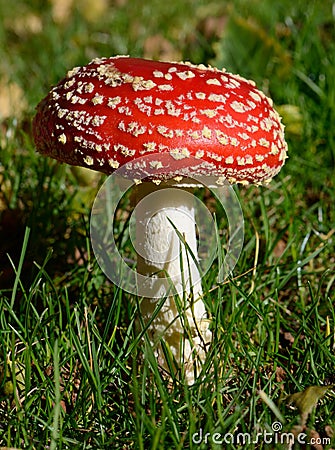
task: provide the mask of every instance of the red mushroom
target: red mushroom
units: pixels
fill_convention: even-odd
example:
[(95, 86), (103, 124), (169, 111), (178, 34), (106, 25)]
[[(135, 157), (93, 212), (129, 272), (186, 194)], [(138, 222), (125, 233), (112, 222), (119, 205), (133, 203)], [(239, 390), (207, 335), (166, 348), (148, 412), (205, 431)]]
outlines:
[(154, 179), (161, 179), (155, 166), (132, 170), (131, 161), (148, 153), (164, 154), (165, 168), (170, 167), (170, 174), (165, 173), (164, 178), (173, 177), (177, 168), (184, 168), (188, 177), (205, 171), (200, 168), (188, 168), (187, 163), (188, 155), (209, 163), (204, 170), (210, 170), (211, 174), (239, 183), (260, 183), (268, 181), (278, 173), (284, 162), (287, 148), (284, 138), (283, 127), (270, 99), (257, 89), (253, 82), (214, 68), (187, 64), (161, 62), (125, 57), (95, 59), (87, 66), (73, 68), (39, 105), (34, 122), (34, 134), (38, 151), (66, 163), (87, 167), (109, 174), (121, 165), (128, 163), (131, 179), (144, 172)]
[[(215, 68), (182, 63), (160, 62), (122, 56), (118, 57), (95, 59), (86, 66), (73, 68), (38, 106), (33, 126), (36, 149), (41, 153), (73, 165), (83, 166), (109, 174), (122, 166), (124, 175), (134, 180), (147, 180), (154, 190), (172, 178), (177, 186), (181, 179), (211, 174), (219, 185), (224, 179), (232, 183), (267, 183), (279, 172), (286, 158), (287, 147), (281, 121), (270, 100), (251, 81)], [(180, 257), (168, 262), (155, 260), (157, 252), (161, 254), (166, 237), (173, 229), (171, 223), (175, 223), (197, 259), (193, 205), (183, 189), (178, 189), (173, 202), (168, 197), (164, 206), (164, 194), (159, 196), (160, 212), (154, 203), (151, 211), (141, 211), (149, 216), (155, 215), (154, 222), (144, 230), (140, 228), (144, 221), (139, 212), (137, 219), (139, 226), (137, 234), (142, 250), (138, 270), (147, 276), (164, 268), (176, 280), (180, 274)], [(192, 309), (188, 304), (186, 315), (195, 336), (186, 346), (185, 358), (191, 366), (194, 361), (193, 349), (203, 359), (206, 345), (211, 338), (196, 265), (195, 262), (187, 273), (186, 286), (188, 294), (193, 293)], [(183, 331), (172, 296), (166, 302), (149, 331), (154, 346), (163, 333), (175, 357), (180, 359), (180, 337)], [(140, 304), (145, 321), (149, 320), (155, 305), (152, 297)], [(184, 251), (182, 257), (184, 268), (191, 263)], [(149, 163), (144, 158), (142, 164), (133, 161), (151, 154)], [(143, 182), (138, 187), (144, 192), (149, 183)], [(182, 209), (184, 216), (177, 215)]]

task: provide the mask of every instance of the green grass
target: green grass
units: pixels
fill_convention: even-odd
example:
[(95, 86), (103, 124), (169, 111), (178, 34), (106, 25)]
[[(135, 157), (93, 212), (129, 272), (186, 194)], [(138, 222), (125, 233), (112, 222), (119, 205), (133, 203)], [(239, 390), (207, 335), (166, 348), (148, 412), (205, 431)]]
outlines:
[[(0, 178), (0, 448), (35, 449), (237, 449), (243, 447), (231, 439), (241, 433), (249, 433), (254, 441), (259, 433), (270, 432), (273, 422), (281, 422), (285, 431), (298, 433), (302, 412), (289, 403), (291, 396), (313, 386), (330, 386), (326, 392), (309, 395), (302, 409), (309, 414), (304, 432), (313, 438), (328, 439), (323, 448), (335, 447), (335, 397), (331, 385), (335, 384), (335, 207), (334, 167), (335, 157), (335, 37), (334, 8), (330, 1), (220, 1), (112, 2), (100, 17), (93, 17), (90, 7), (73, 6), (69, 20), (55, 21), (50, 2), (0, 2)], [(204, 369), (196, 383), (189, 387), (178, 378), (169, 383), (162, 377), (150, 348), (136, 335), (134, 323), (137, 312), (136, 299), (111, 284), (101, 272), (92, 253), (89, 235), (89, 210), (101, 181), (100, 176), (83, 181), (75, 171), (35, 154), (30, 127), (35, 105), (70, 67), (86, 63), (94, 57), (124, 54), (157, 58), (162, 56), (213, 64), (253, 79), (273, 100), (284, 118), (290, 157), (281, 172), (268, 187), (236, 188), (245, 219), (245, 240), (243, 252), (234, 271), (234, 279), (218, 284), (216, 262), (204, 279), (205, 300), (212, 317), (213, 342)], [(21, 102), (4, 114), (9, 82), (19, 88)], [(243, 448), (285, 448), (261, 438)], [(225, 218), (221, 211), (216, 218), (223, 242)], [(212, 199), (200, 192), (205, 203), (212, 207)], [(122, 236), (126, 223), (120, 223), (116, 233)], [(127, 239), (123, 241), (125, 255), (129, 251)], [(231, 441), (216, 444), (224, 437)]]

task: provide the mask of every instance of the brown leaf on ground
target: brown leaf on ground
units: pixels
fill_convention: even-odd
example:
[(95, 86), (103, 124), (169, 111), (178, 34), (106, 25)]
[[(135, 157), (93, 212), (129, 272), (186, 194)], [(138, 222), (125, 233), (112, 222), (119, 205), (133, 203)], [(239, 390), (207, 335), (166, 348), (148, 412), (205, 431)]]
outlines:
[(284, 339), (290, 343), (291, 344), (293, 344), (295, 339), (294, 340), (294, 336), (289, 332), (284, 332)]
[(27, 12), (13, 19), (7, 19), (4, 24), (6, 29), (8, 29), (12, 31), (16, 34), (21, 37), (31, 34), (36, 34), (41, 32), (43, 27), (42, 21), (41, 17), (36, 14)]
[(284, 381), (286, 378), (286, 373), (284, 369), (282, 367), (278, 366), (276, 368), (276, 381), (280, 383)]
[(326, 386), (308, 386), (304, 391), (295, 393), (287, 397), (287, 403), (289, 404), (293, 403), (298, 409), (300, 414), (301, 425), (304, 426), (306, 425), (308, 417), (312, 411), (316, 407), (319, 400), (323, 398), (327, 391), (333, 387), (334, 386), (330, 385)]
[(108, 9), (109, 5), (108, 4), (108, 0), (76, 0), (76, 6), (77, 8), (88, 22), (92, 22), (92, 23), (96, 22), (105, 14)]
[(178, 61), (182, 59), (182, 54), (173, 46), (174, 45), (160, 34), (155, 34), (157, 35), (149, 36), (145, 41), (143, 50), (145, 58), (153, 59), (157, 59), (163, 61)]
[(6, 78), (2, 78), (0, 81), (0, 120), (6, 119), (10, 117), (20, 117), (27, 108), (27, 102), (23, 91), (17, 83), (10, 81)]
[(198, 28), (199, 30), (204, 36), (207, 40), (216, 39), (222, 37), (227, 23), (228, 18), (225, 14), (220, 16), (209, 16), (205, 18), (199, 23)]
[(333, 426), (327, 425), (325, 427), (325, 432), (328, 438), (329, 436), (330, 438), (334, 437), (334, 435), (335, 433), (333, 428), (331, 427)]
[(70, 18), (72, 13), (73, 8), (74, 0), (50, 0), (50, 2), (52, 6), (52, 17), (56, 24), (63, 24), (67, 22)]
[(280, 239), (277, 243), (273, 251), (273, 255), (277, 258), (280, 258), (283, 254), (287, 246), (286, 240)]
[(323, 446), (320, 442), (322, 442), (322, 440), (318, 432), (317, 431), (312, 429), (312, 430), (309, 431), (309, 434), (311, 442), (313, 442), (312, 447), (316, 450), (323, 450), (324, 447)]

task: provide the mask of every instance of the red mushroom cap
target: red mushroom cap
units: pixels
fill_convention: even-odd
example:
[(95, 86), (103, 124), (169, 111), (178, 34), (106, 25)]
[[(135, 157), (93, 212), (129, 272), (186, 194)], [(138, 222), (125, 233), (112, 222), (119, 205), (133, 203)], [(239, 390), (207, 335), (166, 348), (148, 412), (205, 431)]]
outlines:
[[(214, 176), (227, 178), (230, 182), (251, 183), (267, 182), (279, 172), (286, 158), (287, 147), (280, 118), (272, 105), (272, 101), (256, 88), (254, 83), (243, 78), (211, 67), (198, 66), (187, 63), (169, 63), (121, 56), (117, 57), (96, 59), (84, 67), (77, 67), (69, 71), (64, 79), (39, 103), (33, 125), (34, 138), (38, 152), (70, 164), (88, 167), (109, 174), (120, 166), (126, 165), (129, 176), (136, 178), (150, 177), (156, 179), (164, 179), (182, 174), (186, 176), (210, 174)], [(132, 164), (132, 160), (149, 154), (154, 155), (149, 164)], [(192, 161), (191, 167), (187, 166), (189, 157)]]

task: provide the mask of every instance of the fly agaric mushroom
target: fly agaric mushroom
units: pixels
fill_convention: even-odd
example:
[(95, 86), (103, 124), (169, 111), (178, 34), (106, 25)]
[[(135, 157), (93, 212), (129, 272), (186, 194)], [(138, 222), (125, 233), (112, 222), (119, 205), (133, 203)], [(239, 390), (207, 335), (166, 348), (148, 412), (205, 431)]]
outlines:
[[(185, 63), (169, 63), (120, 56), (109, 58), (95, 59), (84, 67), (76, 67), (69, 72), (38, 106), (32, 127), (37, 150), (60, 161), (97, 170), (109, 174), (124, 166), (124, 175), (135, 181), (146, 179), (138, 185), (139, 192), (148, 189), (152, 192), (163, 186), (167, 180), (173, 180), (176, 187), (181, 180), (209, 174), (215, 177), (219, 185), (225, 179), (231, 183), (256, 184), (267, 183), (278, 173), (285, 161), (287, 149), (280, 117), (273, 108), (272, 101), (256, 88), (254, 82), (215, 68)], [(151, 212), (138, 207), (137, 216), (138, 228), (137, 235), (142, 250), (138, 270), (148, 276), (165, 269), (177, 282), (181, 262), (186, 268), (191, 262), (185, 253), (171, 261), (155, 261), (156, 253), (162, 254), (162, 243), (172, 232), (174, 222), (197, 260), (193, 206), (183, 189), (177, 189), (172, 202), (162, 194), (158, 196), (160, 208), (154, 203)], [(173, 355), (180, 360), (180, 344), (183, 333), (182, 322), (188, 320), (193, 336), (184, 348), (187, 377), (192, 380), (192, 366), (197, 359), (203, 360), (207, 345), (211, 337), (195, 263), (183, 279), (188, 296), (184, 319), (180, 320), (173, 296), (168, 298), (148, 331), (152, 344), (156, 346), (163, 333)], [(141, 311), (145, 323), (150, 319), (157, 301), (153, 295), (141, 302)], [(140, 228), (145, 221), (145, 214), (155, 216), (153, 222), (144, 230)], [(132, 161), (151, 154), (150, 162), (139, 164)], [(178, 212), (182, 210), (189, 219), (181, 221)], [(196, 284), (190, 279), (197, 278)], [(146, 197), (140, 192), (140, 198)]]

